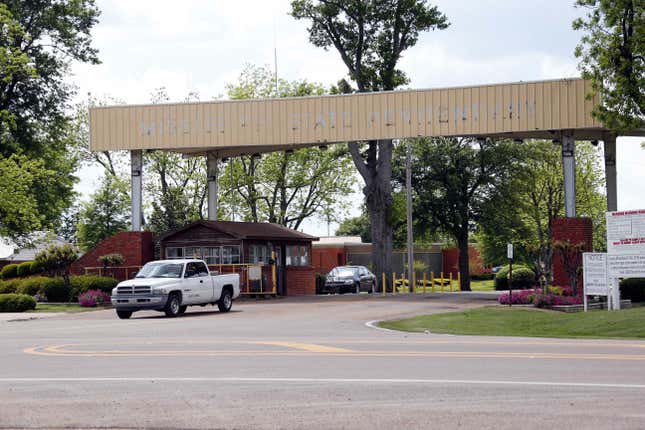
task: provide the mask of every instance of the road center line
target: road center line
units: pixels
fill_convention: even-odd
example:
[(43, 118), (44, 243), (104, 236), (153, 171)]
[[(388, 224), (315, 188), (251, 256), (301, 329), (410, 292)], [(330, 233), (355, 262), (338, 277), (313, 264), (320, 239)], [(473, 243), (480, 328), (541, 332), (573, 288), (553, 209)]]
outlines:
[(459, 385), (494, 385), (517, 386), (607, 388), (638, 389), (645, 389), (645, 384), (596, 383), (590, 382), (526, 381), (488, 380), (442, 379), (410, 379), (388, 378), (303, 378), (281, 377), (41, 377), (29, 377), (25, 378), (0, 378), (0, 384), (15, 383), (36, 383), (59, 382), (80, 383), (113, 382), (203, 382), (211, 383), (216, 382), (245, 383), (298, 383), (321, 384), (392, 384)]

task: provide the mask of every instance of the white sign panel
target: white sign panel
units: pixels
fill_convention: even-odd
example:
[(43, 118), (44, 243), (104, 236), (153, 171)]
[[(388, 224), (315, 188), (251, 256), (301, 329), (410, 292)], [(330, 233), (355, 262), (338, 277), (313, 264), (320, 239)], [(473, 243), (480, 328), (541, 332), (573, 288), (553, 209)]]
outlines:
[(254, 266), (249, 266), (248, 272), (248, 276), (249, 280), (260, 280), (261, 278), (262, 267), (259, 265), (252, 265)]
[(508, 243), (507, 246), (507, 258), (509, 259), (513, 259), (513, 245), (512, 243)]
[(605, 296), (609, 295), (609, 287), (607, 267), (607, 253), (583, 253), (583, 277), (584, 295)]
[(620, 254), (608, 254), (608, 266), (611, 278), (622, 278), (645, 277), (645, 254), (636, 254), (632, 255)]
[(606, 214), (607, 224), (607, 249), (609, 254), (614, 254), (618, 253), (627, 254), (634, 254), (645, 253), (645, 209), (639, 210), (609, 212)]

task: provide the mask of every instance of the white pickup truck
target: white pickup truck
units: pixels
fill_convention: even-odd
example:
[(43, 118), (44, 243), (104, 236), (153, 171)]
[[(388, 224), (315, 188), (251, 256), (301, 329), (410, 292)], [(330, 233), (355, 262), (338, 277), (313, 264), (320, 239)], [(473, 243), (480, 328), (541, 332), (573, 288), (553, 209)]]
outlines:
[(169, 317), (175, 317), (184, 313), (188, 306), (198, 305), (217, 304), (220, 312), (227, 312), (231, 309), (232, 301), (240, 296), (239, 279), (239, 274), (229, 274), (211, 275), (207, 266), (202, 260), (192, 259), (176, 259), (155, 261), (145, 264), (133, 279), (127, 280), (120, 283), (112, 290), (111, 302), (114, 307), (119, 318), (124, 319), (130, 318), (133, 312), (140, 310), (152, 310), (163, 311)]

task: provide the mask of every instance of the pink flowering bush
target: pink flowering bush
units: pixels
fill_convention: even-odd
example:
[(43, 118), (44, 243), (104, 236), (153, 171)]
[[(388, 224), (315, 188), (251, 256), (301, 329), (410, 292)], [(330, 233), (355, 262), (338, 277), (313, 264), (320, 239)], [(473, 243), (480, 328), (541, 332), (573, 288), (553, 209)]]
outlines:
[[(513, 291), (512, 296), (512, 304), (532, 304), (537, 293), (536, 290), (523, 290)], [(506, 293), (499, 296), (498, 301), (501, 304), (509, 304), (509, 293)]]
[(537, 307), (542, 308), (546, 308), (554, 306), (571, 305), (578, 305), (583, 303), (583, 300), (581, 296), (568, 296), (553, 294), (539, 294), (535, 296), (533, 304)]
[(78, 299), (80, 306), (85, 307), (89, 307), (102, 306), (110, 303), (110, 296), (104, 292), (97, 290), (90, 290), (86, 292), (81, 294), (80, 294)]

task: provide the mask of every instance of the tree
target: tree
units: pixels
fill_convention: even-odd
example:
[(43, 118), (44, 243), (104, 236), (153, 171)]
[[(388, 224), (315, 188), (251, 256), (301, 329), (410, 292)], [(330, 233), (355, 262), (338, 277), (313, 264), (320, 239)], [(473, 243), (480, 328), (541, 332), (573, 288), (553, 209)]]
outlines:
[(572, 28), (585, 32), (575, 52), (580, 61), (580, 68), (584, 78), (592, 80), (593, 90), (600, 92), (601, 104), (595, 108), (594, 115), (607, 127), (617, 132), (632, 130), (643, 127), (645, 123), (645, 2), (641, 0), (576, 0), (576, 6), (588, 9), (586, 16), (575, 20)]
[(69, 244), (59, 246), (53, 245), (38, 253), (35, 257), (34, 261), (38, 267), (40, 267), (47, 272), (49, 276), (63, 276), (65, 283), (65, 285), (70, 286), (69, 278), (71, 264), (78, 259), (77, 251)]
[[(220, 187), (223, 191), (221, 201), (223, 207), (231, 214), (236, 210), (244, 220), (256, 222), (266, 221), (297, 229), (306, 218), (318, 216), (328, 221), (338, 219), (344, 208), (343, 198), (351, 192), (353, 173), (350, 158), (344, 145), (336, 145), (332, 148), (310, 148), (266, 154), (261, 157), (244, 156), (229, 160), (221, 174)], [(226, 85), (230, 99), (242, 99), (275, 96), (275, 75), (267, 68), (246, 65), (236, 85)], [(320, 95), (326, 92), (322, 85), (300, 80), (292, 81), (278, 80), (278, 95), (282, 97)]]
[[(518, 147), (509, 141), (477, 140), (466, 138), (434, 138), (415, 140), (412, 145), (412, 180), (414, 191), (414, 214), (418, 228), (448, 234), (455, 240), (459, 249), (459, 271), (461, 275), (461, 290), (470, 291), (470, 270), (468, 249), (469, 235), (476, 222), (481, 218), (483, 208), (496, 194), (499, 187), (510, 178), (519, 161)], [(394, 181), (402, 187), (405, 183), (404, 150), (403, 145), (397, 152), (394, 174)]]
[[(448, 28), (448, 20), (435, 6), (431, 6), (424, 0), (335, 0), (294, 0), (291, 4), (292, 8), (291, 15), (298, 20), (309, 21), (309, 40), (313, 45), (327, 50), (332, 47), (337, 50), (359, 92), (393, 90), (408, 82), (406, 74), (396, 67), (404, 52), (415, 45), (421, 32)], [(393, 230), (391, 223), (393, 202), (391, 182), (392, 174), (392, 140), (369, 141), (366, 149), (362, 150), (358, 143), (349, 143), (349, 149), (354, 163), (365, 183), (363, 191), (371, 224), (373, 244), (372, 263), (376, 273), (391, 273)]]
[[(49, 228), (55, 225), (62, 212), (71, 204), (73, 197), (74, 172), (78, 161), (68, 153), (74, 137), (69, 128), (69, 119), (66, 114), (67, 104), (73, 92), (73, 88), (65, 82), (71, 61), (98, 63), (97, 51), (91, 47), (91, 30), (96, 22), (99, 13), (92, 0), (58, 1), (51, 0), (35, 1), (4, 0), (0, 5), (0, 128), (0, 157), (7, 159), (16, 154), (37, 163), (31, 166), (31, 173), (36, 165), (43, 170), (42, 175), (56, 171), (56, 180), (36, 181), (26, 192), (33, 204), (29, 205), (30, 218), (39, 220), (39, 228)], [(23, 233), (4, 228), (10, 236)]]
[(79, 223), (77, 235), (79, 245), (84, 251), (96, 246), (102, 240), (128, 228), (129, 224), (129, 209), (130, 201), (127, 197), (127, 184), (115, 177), (107, 175), (102, 180), (100, 188), (92, 195), (89, 202), (83, 203), (79, 216)]
[[(521, 166), (512, 177), (499, 188), (495, 198), (489, 201), (484, 210), (478, 226), (478, 236), (482, 244), (482, 252), (485, 260), (490, 264), (501, 264), (506, 261), (506, 242), (513, 242), (515, 246), (516, 259), (530, 264), (538, 277), (545, 282), (550, 282), (552, 277), (553, 243), (551, 228), (552, 219), (564, 216), (564, 195), (560, 148), (547, 141), (526, 141), (520, 148), (522, 152)], [(576, 147), (576, 210), (579, 215), (592, 218), (594, 233), (594, 249), (599, 251), (605, 249), (605, 216), (606, 200), (604, 194), (600, 191), (604, 185), (604, 177), (599, 150), (588, 143), (578, 143)]]

